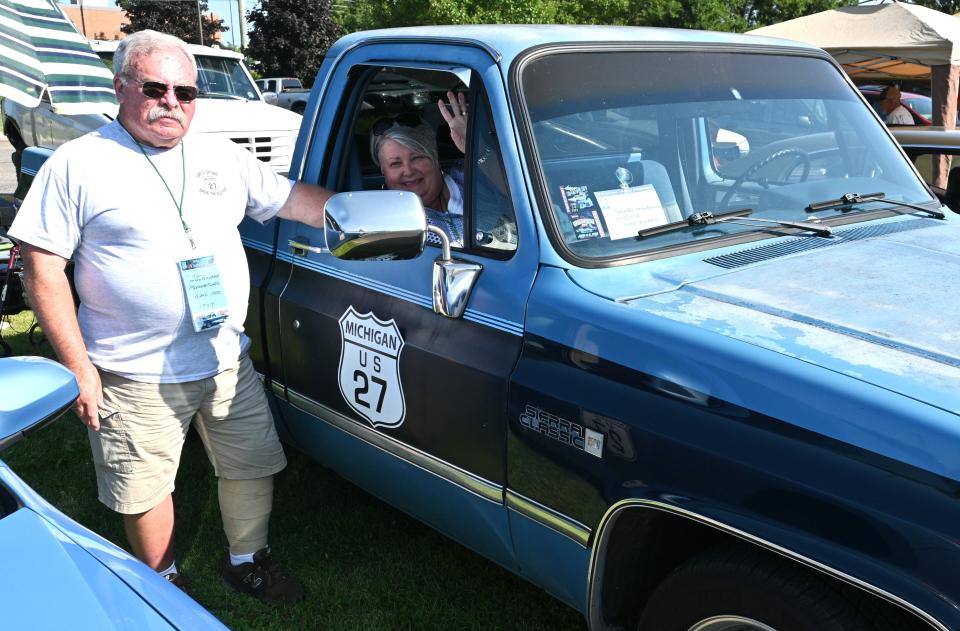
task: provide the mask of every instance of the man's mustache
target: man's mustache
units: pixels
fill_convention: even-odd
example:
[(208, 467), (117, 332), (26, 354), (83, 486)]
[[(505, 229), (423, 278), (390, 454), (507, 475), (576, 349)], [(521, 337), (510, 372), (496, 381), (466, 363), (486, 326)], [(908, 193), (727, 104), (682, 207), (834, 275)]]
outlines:
[(148, 122), (154, 122), (162, 118), (171, 118), (182, 124), (186, 124), (186, 118), (183, 112), (179, 110), (168, 109), (162, 106), (156, 105), (148, 112)]

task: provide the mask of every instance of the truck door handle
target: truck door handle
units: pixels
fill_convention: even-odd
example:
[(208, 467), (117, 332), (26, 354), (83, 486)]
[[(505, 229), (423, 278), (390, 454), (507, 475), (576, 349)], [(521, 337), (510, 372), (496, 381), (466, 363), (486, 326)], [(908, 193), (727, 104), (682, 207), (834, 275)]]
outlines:
[(292, 249), (295, 255), (305, 256), (309, 252), (320, 254), (330, 252), (327, 248), (317, 246), (313, 246), (293, 240), (289, 240), (288, 244)]

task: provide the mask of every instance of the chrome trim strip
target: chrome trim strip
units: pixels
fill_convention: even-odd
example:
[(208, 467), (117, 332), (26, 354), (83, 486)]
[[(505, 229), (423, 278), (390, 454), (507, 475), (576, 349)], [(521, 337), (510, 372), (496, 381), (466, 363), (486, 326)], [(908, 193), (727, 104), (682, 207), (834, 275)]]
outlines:
[[(429, 309), (433, 309), (432, 296), (425, 296), (362, 276), (342, 270), (338, 268), (281, 250), (276, 252), (275, 256), (279, 260), (363, 287)], [(513, 322), (487, 313), (468, 308), (462, 318), (473, 323), (493, 328), (515, 336), (522, 337), (524, 329), (522, 323)], [(273, 254), (273, 248), (263, 249), (263, 243), (246, 238), (242, 238), (243, 245)]]
[(583, 547), (587, 549), (592, 530), (586, 525), (556, 511), (532, 499), (522, 495), (510, 489), (506, 489), (506, 506), (566, 537)]
[(588, 608), (587, 617), (589, 629), (600, 629), (605, 627), (602, 617), (601, 594), (596, 578), (598, 574), (598, 561), (608, 545), (610, 529), (606, 527), (618, 513), (625, 509), (637, 507), (658, 510), (678, 515), (701, 523), (765, 548), (791, 560), (800, 562), (810, 567), (884, 599), (893, 604), (897, 605), (916, 616), (939, 631), (951, 631), (932, 616), (908, 602), (884, 590), (810, 558), (787, 549), (761, 538), (718, 521), (688, 510), (667, 503), (651, 500), (628, 499), (619, 501), (611, 506), (600, 521), (597, 527), (598, 536), (592, 550), (588, 575)]
[(404, 300), (432, 310), (432, 297), (424, 296), (356, 274), (300, 256), (296, 256), (291, 253), (280, 251), (276, 253), (276, 258), (294, 265), (373, 290), (399, 299)]
[[(502, 505), (504, 501), (504, 490), (502, 486), (474, 474), (461, 468), (434, 457), (421, 450), (401, 442), (394, 438), (378, 432), (372, 428), (355, 422), (347, 417), (290, 389), (286, 389), (288, 402), (292, 405), (316, 417), (320, 420), (367, 443), (372, 446), (457, 486), (485, 500)], [(272, 385), (275, 392), (284, 390), (283, 385), (273, 381)]]
[(241, 236), (241, 242), (243, 246), (270, 254), (274, 252), (272, 245), (246, 237)]

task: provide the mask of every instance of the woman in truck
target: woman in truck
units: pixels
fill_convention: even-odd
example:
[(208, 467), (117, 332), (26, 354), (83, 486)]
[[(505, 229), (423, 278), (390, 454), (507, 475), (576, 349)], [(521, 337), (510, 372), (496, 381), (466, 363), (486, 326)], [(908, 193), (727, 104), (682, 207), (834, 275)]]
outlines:
[[(423, 205), (428, 223), (443, 230), (447, 234), (452, 247), (462, 247), (464, 238), (463, 203), (464, 171), (461, 161), (444, 170), (439, 164), (436, 131), (416, 114), (407, 113), (377, 120), (371, 129), (370, 148), (373, 160), (384, 176), (384, 188), (417, 192)], [(467, 113), (466, 94), (448, 92), (446, 102), (441, 98), (438, 103), (440, 113), (449, 126), (451, 139), (461, 153), (465, 152)], [(440, 239), (429, 232), (427, 242), (440, 246)]]

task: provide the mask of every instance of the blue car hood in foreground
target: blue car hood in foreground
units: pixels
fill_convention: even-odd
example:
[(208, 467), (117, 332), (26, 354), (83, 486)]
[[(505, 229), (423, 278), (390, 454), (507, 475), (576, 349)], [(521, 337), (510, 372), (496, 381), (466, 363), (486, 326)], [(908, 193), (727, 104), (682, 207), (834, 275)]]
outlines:
[(0, 629), (94, 629), (98, 631), (110, 629), (169, 629), (223, 631), (226, 627), (194, 601), (126, 552), (72, 520), (52, 506), (0, 461), (0, 483), (16, 497), (20, 508), (0, 519)]
[[(821, 237), (800, 237), (771, 244), (746, 246), (718, 257), (716, 252), (684, 257), (662, 266), (654, 261), (654, 272), (615, 279), (573, 270), (571, 277), (584, 288), (652, 315), (685, 323), (814, 364), (916, 399), (957, 415), (960, 409), (960, 333), (955, 325), (958, 305), (953, 287), (960, 277), (960, 233), (955, 222), (905, 217), (890, 222), (838, 229), (829, 241)], [(798, 246), (815, 248), (797, 252)]]
[(0, 521), (0, 557), (4, 569), (0, 577), (0, 593), (5, 604), (2, 615), (4, 628), (17, 629), (171, 629), (170, 624), (149, 606), (120, 579), (57, 528), (28, 508), (22, 508)]

